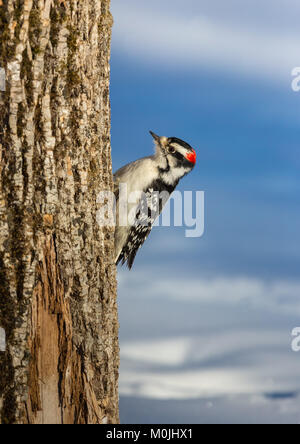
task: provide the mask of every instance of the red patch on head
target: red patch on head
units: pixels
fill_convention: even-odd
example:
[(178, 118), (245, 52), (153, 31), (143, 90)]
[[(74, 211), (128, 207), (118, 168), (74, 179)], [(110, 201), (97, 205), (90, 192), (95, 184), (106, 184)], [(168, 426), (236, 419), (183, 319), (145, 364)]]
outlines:
[(187, 160), (194, 164), (196, 163), (196, 153), (193, 149), (192, 152), (187, 154), (186, 157)]

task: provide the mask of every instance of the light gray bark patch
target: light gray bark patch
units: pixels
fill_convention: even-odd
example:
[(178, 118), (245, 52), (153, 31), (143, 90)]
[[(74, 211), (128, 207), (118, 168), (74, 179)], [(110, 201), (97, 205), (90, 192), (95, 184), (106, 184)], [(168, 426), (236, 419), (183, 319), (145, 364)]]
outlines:
[(0, 351), (4, 352), (6, 348), (6, 342), (5, 331), (4, 329), (0, 327)]
[(4, 68), (1, 68), (0, 66), (0, 91), (5, 91), (6, 87), (6, 74)]

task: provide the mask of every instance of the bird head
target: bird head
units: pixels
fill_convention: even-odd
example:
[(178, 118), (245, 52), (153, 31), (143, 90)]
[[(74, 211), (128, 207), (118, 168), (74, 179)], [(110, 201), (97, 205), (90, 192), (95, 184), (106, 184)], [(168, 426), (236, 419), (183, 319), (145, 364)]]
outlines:
[(194, 149), (187, 143), (182, 140), (175, 137), (160, 137), (151, 131), (150, 132), (155, 142), (157, 154), (167, 157), (169, 164), (173, 167), (178, 167), (183, 166), (188, 169), (192, 169), (195, 165), (196, 161), (196, 153)]

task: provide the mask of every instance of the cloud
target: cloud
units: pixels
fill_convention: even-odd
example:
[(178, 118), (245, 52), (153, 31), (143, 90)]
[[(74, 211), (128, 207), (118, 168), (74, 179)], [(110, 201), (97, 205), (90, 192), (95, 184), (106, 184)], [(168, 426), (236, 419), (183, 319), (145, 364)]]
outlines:
[(148, 373), (143, 373), (130, 371), (128, 372), (122, 371), (120, 379), (120, 395), (126, 395), (148, 397), (159, 399), (187, 399), (200, 398), (229, 395), (255, 393), (260, 391), (266, 386), (265, 383), (257, 381), (248, 373), (241, 376), (239, 372), (232, 370), (223, 370), (190, 371), (180, 372)]
[[(212, 70), (223, 70), (249, 76), (261, 77), (273, 81), (284, 80), (288, 86), (291, 81), (291, 69), (299, 65), (299, 47), (300, 34), (298, 30), (278, 23), (277, 27), (269, 27), (268, 23), (273, 19), (271, 7), (266, 8), (267, 3), (263, 1), (265, 8), (259, 8), (265, 10), (265, 18), (262, 22), (258, 14), (247, 21), (242, 12), (240, 19), (234, 13), (234, 8), (230, 9), (232, 16), (224, 10), (221, 15), (215, 13), (205, 5), (203, 9), (206, 13), (201, 14), (201, 8), (185, 7), (184, 11), (176, 4), (171, 10), (158, 4), (154, 8), (144, 3), (117, 1), (113, 4), (113, 13), (115, 20), (115, 26), (113, 32), (113, 48), (126, 54), (130, 59), (136, 58), (146, 63), (154, 69), (164, 67), (178, 71), (191, 71), (197, 68), (208, 68)], [(294, 2), (290, 2), (291, 11), (295, 8), (299, 9)], [(292, 13), (286, 19), (292, 23)]]
[(149, 424), (277, 424), (299, 424), (299, 397), (293, 393), (287, 393), (283, 399), (255, 395), (237, 396), (231, 396), (220, 398), (201, 399), (167, 400), (121, 396), (120, 403), (121, 422), (125, 424), (144, 424), (145, 420)]
[(250, 354), (254, 351), (258, 355), (260, 350), (264, 350), (272, 348), (277, 348), (286, 345), (286, 337), (282, 332), (267, 329), (262, 332), (244, 329), (246, 330), (221, 331), (216, 334), (212, 334), (202, 333), (201, 335), (195, 334), (192, 336), (183, 336), (150, 340), (128, 341), (123, 342), (121, 349), (122, 359), (128, 362), (135, 362), (141, 365), (146, 364), (151, 364), (152, 368), (164, 366), (175, 368), (181, 366), (190, 367), (196, 364), (202, 366), (213, 362), (221, 356), (237, 354), (241, 356), (245, 353)]
[(181, 337), (171, 338), (171, 339), (148, 341), (125, 342), (122, 346), (122, 358), (133, 361), (155, 365), (160, 365), (175, 366), (183, 364), (185, 361), (187, 351), (189, 347), (190, 338)]
[(200, 277), (189, 277), (184, 279), (180, 277), (173, 276), (169, 278), (165, 278), (157, 271), (149, 269), (147, 271), (129, 275), (124, 271), (120, 270), (119, 275), (119, 282), (122, 293), (131, 293), (140, 294), (142, 298), (151, 298), (168, 299), (187, 302), (192, 301), (203, 302), (213, 304), (229, 304), (248, 303), (255, 307), (262, 307), (270, 309), (274, 311), (284, 312), (295, 314), (300, 312), (299, 296), (300, 292), (300, 281), (294, 281), (275, 279), (271, 281), (264, 280), (260, 278), (255, 278), (243, 276), (215, 276), (210, 278)]
[[(288, 346), (284, 352), (286, 341), (284, 332), (269, 330), (263, 332), (241, 331), (223, 332), (213, 335), (207, 335), (172, 338), (164, 338), (153, 341), (138, 341), (121, 344), (122, 363), (120, 377), (120, 393), (124, 395), (137, 396), (160, 399), (182, 399), (205, 398), (239, 395), (256, 395), (269, 393), (294, 392), (299, 391), (298, 370), (299, 372), (298, 357), (295, 353), (288, 353)], [(284, 366), (279, 363), (285, 362)]]
[[(228, 398), (235, 396), (258, 396), (263, 398), (269, 394), (277, 399), (288, 393), (297, 395), (300, 391), (299, 382), (299, 355), (291, 350), (292, 332), (300, 312), (299, 300), (300, 282), (280, 279), (267, 280), (242, 276), (186, 276), (180, 277), (180, 273), (170, 273), (165, 277), (157, 270), (158, 277), (152, 267), (144, 271), (134, 274), (119, 270), (119, 284), (121, 327), (121, 352), (120, 395), (125, 396), (162, 400)], [(136, 331), (140, 332), (137, 340)]]

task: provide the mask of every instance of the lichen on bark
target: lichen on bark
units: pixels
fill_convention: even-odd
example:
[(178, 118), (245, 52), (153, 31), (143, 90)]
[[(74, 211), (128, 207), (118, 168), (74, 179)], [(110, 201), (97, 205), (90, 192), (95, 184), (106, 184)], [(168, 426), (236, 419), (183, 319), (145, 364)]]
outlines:
[(113, 260), (113, 229), (99, 227), (96, 221), (97, 195), (102, 190), (112, 189), (112, 177), (110, 145), (109, 63), (112, 20), (109, 8), (109, 0), (73, 0), (69, 2), (57, 0), (0, 0), (0, 64), (6, 72), (6, 92), (0, 92), (0, 325), (6, 332), (6, 351), (0, 353), (0, 414), (2, 423), (118, 423), (118, 375), (119, 357), (116, 294), (116, 272)]

